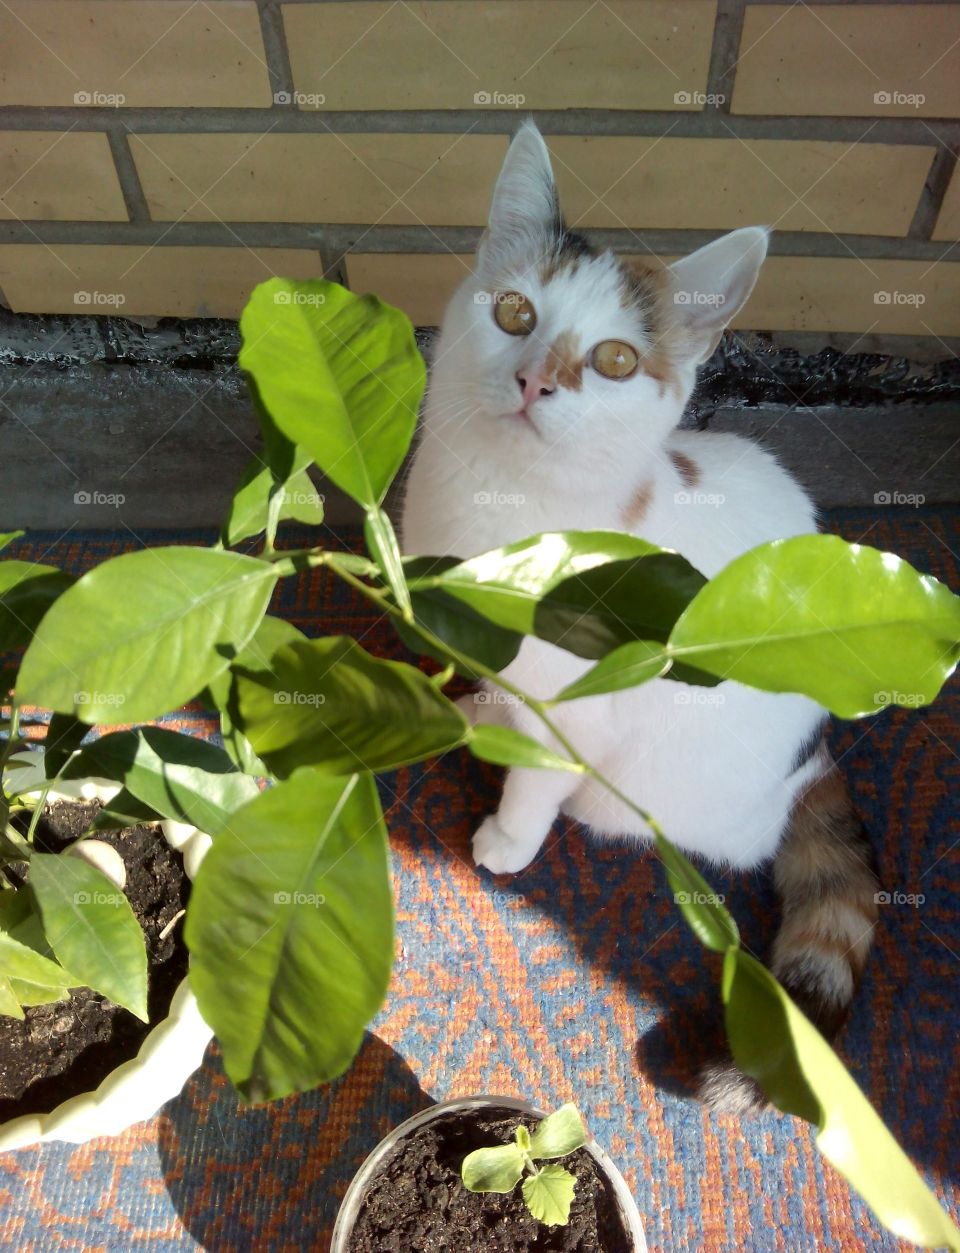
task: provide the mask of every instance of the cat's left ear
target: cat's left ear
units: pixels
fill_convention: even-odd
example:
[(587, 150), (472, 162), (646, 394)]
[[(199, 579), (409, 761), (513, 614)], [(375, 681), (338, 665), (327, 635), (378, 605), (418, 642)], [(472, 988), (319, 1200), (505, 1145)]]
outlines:
[(765, 227), (755, 226), (734, 230), (670, 266), (673, 282), (673, 299), (680, 323), (687, 329), (692, 353), (698, 363), (707, 360), (715, 349), (723, 330), (744, 304), (752, 292), (767, 251), (769, 232)]
[(478, 247), (478, 268), (480, 272), (495, 273), (500, 269), (520, 265), (536, 265), (548, 251), (560, 225), (559, 203), (547, 147), (535, 123), (530, 119), (522, 124), (511, 142), (494, 190), (487, 226)]

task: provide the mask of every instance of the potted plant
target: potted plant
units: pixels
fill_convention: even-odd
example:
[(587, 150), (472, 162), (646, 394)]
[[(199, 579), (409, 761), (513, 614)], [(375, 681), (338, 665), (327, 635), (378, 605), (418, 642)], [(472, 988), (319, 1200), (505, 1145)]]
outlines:
[[(57, 780), (96, 776), (120, 786), (126, 802), (209, 833), (213, 842), (196, 875), (185, 921), (192, 990), (220, 1045), (227, 1073), (243, 1100), (272, 1100), (332, 1079), (348, 1066), (387, 990), (393, 958), (393, 914), (386, 832), (374, 774), (461, 747), (491, 763), (578, 772), (613, 787), (555, 728), (551, 706), (667, 676), (681, 657), (689, 681), (713, 683), (717, 677), (809, 695), (843, 717), (880, 709), (886, 690), (932, 701), (957, 662), (960, 597), (890, 554), (819, 534), (759, 546), (706, 581), (681, 556), (619, 532), (559, 532), (535, 536), (468, 560), (403, 557), (382, 502), (412, 439), (425, 373), (410, 325), (398, 311), (329, 283), (274, 279), (255, 290), (241, 320), (241, 367), (248, 377), (264, 440), (235, 494), (220, 542), (212, 547), (160, 547), (111, 558), (65, 588), (34, 568), (0, 573), (0, 611), (14, 598), (30, 640), (13, 685), (11, 722), (25, 704), (54, 710), (74, 747), (67, 762), (47, 761)], [(742, 949), (735, 923), (704, 879), (633, 797), (617, 796), (650, 825), (676, 903), (701, 942), (724, 956), (722, 995), (733, 1057), (779, 1107), (819, 1126), (821, 1148), (896, 1233), (960, 1249), (960, 1236), (826, 1043), (767, 969)], [(279, 582), (324, 570), (373, 603), (424, 660), (422, 666), (377, 659), (349, 636), (310, 639), (266, 611)], [(500, 676), (527, 634), (557, 640), (557, 623), (569, 635), (571, 605), (591, 669), (550, 700), (535, 699)], [(316, 544), (296, 551), (276, 545), (283, 519), (320, 520), (323, 506), (308, 475), (314, 465), (357, 502), (364, 514), (365, 556)], [(504, 726), (470, 725), (444, 690), (455, 674), (496, 682), (540, 719), (555, 748)], [(223, 749), (144, 725), (200, 695), (221, 714)], [(603, 602), (604, 579), (658, 603), (658, 639), (633, 639)], [(121, 715), (131, 728), (80, 744), (88, 728), (107, 728)], [(577, 581), (589, 570), (591, 598), (584, 606)]]
[[(1, 799), (8, 819), (2, 839), (3, 888), (0, 892), (0, 1007), (0, 1152), (53, 1138), (77, 1143), (118, 1132), (152, 1115), (179, 1090), (201, 1061), (212, 1033), (202, 1019), (187, 979), (187, 953), (179, 931), (190, 886), (210, 839), (187, 823), (143, 821), (155, 817), (123, 797), (119, 786), (98, 778), (47, 779), (44, 748), (8, 752)], [(46, 734), (53, 759), (63, 720), (55, 716)], [(7, 740), (8, 750), (18, 743), (15, 734)], [(71, 754), (60, 751), (64, 765)]]
[(496, 1250), (506, 1253), (531, 1249), (595, 1249), (599, 1253), (646, 1253), (639, 1212), (619, 1171), (596, 1142), (589, 1138), (574, 1104), (568, 1104), (546, 1116), (524, 1101), (502, 1096), (479, 1096), (442, 1102), (410, 1118), (393, 1130), (366, 1159), (344, 1198), (333, 1234), (331, 1253), (382, 1253), (456, 1247), (466, 1253)]

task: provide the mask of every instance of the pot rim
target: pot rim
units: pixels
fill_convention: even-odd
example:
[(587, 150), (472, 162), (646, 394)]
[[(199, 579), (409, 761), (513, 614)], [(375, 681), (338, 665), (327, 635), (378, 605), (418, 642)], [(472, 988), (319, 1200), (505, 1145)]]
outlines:
[[(47, 1113), (16, 1116), (0, 1124), (0, 1153), (17, 1150), (39, 1142), (59, 1140), (79, 1144), (98, 1137), (120, 1134), (133, 1124), (153, 1117), (162, 1105), (179, 1093), (192, 1073), (199, 1067), (213, 1033), (201, 1016), (187, 976), (175, 990), (167, 1016), (152, 1025), (136, 1054), (112, 1070), (95, 1089), (69, 1098)], [(192, 880), (211, 842), (210, 837), (189, 825), (166, 820), (157, 824), (169, 845), (183, 855), (186, 876)], [(121, 789), (119, 785), (101, 778), (64, 781), (47, 795), (47, 801), (111, 800)], [(29, 763), (16, 773), (20, 783), (28, 770), (36, 770), (38, 786), (44, 779), (41, 747), (13, 753), (11, 760)], [(39, 797), (39, 790), (25, 794)]]
[[(547, 1115), (528, 1101), (514, 1097), (484, 1094), (470, 1097), (453, 1098), (439, 1102), (412, 1116), (393, 1128), (367, 1156), (354, 1176), (341, 1204), (333, 1231), (330, 1253), (348, 1253), (348, 1246), (366, 1189), (390, 1150), (402, 1139), (443, 1114), (460, 1111), (466, 1112), (499, 1106), (542, 1120)], [(620, 1209), (621, 1217), (634, 1243), (634, 1253), (648, 1253), (638, 1207), (619, 1169), (594, 1138), (584, 1145), (612, 1187)]]

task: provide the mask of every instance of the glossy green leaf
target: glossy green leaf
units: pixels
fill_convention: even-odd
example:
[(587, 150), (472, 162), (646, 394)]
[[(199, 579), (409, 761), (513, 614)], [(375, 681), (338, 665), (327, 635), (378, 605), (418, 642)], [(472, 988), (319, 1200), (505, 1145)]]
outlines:
[(885, 1226), (895, 1234), (924, 1247), (960, 1249), (960, 1233), (862, 1093), (838, 1057), (766, 968), (741, 949), (730, 949), (725, 959), (725, 993), (727, 1030), (734, 1056), (742, 1070), (756, 1079), (779, 1108), (803, 1118), (819, 1127), (816, 1144), (825, 1157), (840, 1170)]
[(565, 1156), (585, 1144), (589, 1138), (575, 1104), (566, 1103), (540, 1122), (531, 1137), (530, 1153), (537, 1160), (550, 1159)]
[(362, 1041), (364, 1030), (385, 997), (393, 959), (393, 904), (385, 827), (374, 782), (370, 774), (336, 778), (304, 769), (266, 791), (232, 816), (228, 827), (217, 833), (195, 879), (184, 932), (191, 955), (191, 982), (205, 1020), (211, 1025), (221, 1046), (228, 1075), (247, 1101), (275, 1099), (330, 1081), (346, 1069)]
[(662, 550), (643, 540), (617, 532), (598, 531), (546, 532), (466, 560), (428, 581), (426, 586), (437, 586), (469, 604), (486, 618), (505, 628), (527, 634), (534, 634), (536, 608), (541, 599), (565, 579), (607, 562), (653, 554)]
[(702, 944), (714, 951), (724, 952), (731, 946), (739, 945), (739, 933), (734, 919), (726, 909), (721, 895), (717, 894), (694, 866), (676, 846), (659, 835), (654, 835), (657, 853), (664, 866), (675, 903)]
[[(269, 467), (257, 456), (250, 461), (232, 500), (223, 534), (224, 542), (229, 546), (239, 544), (245, 539), (261, 534), (266, 529), (272, 503), (275, 508), (278, 521), (290, 519), (316, 525), (322, 523), (324, 515), (323, 501), (305, 468), (298, 470), (282, 484), (277, 484)], [(302, 453), (302, 463), (309, 463), (309, 457)]]
[(473, 755), (481, 759), (498, 765), (565, 770), (575, 773), (583, 773), (584, 767), (548, 748), (535, 739), (512, 728), (493, 724), (481, 724), (471, 728), (468, 745)]
[(90, 827), (90, 831), (120, 830), (142, 824), (160, 821), (164, 816), (125, 789), (121, 789), (113, 799), (103, 805)]
[(670, 667), (671, 661), (663, 644), (656, 641), (636, 640), (617, 647), (578, 679), (565, 687), (554, 700), (558, 702), (599, 695), (638, 686), (665, 673)]
[(0, 1016), (6, 1016), (21, 1020), (25, 1017), (23, 1010), (11, 984), (10, 980), (4, 975), (0, 973)]
[(43, 921), (45, 934), (59, 962), (83, 985), (99, 992), (147, 1022), (147, 957), (143, 932), (125, 895), (100, 871), (81, 858), (36, 852), (30, 862), (30, 881)]
[(368, 510), (379, 505), (409, 446), (425, 381), (425, 368), (409, 321), (402, 313), (371, 296), (358, 297), (333, 282), (272, 279), (255, 288), (239, 322), (243, 341), (239, 357), (240, 367), (254, 379), (260, 399), (281, 431), (308, 452), (326, 475)]
[(44, 935), (42, 922), (35, 898), (28, 884), (23, 884), (14, 890), (7, 890), (0, 892), (0, 931), (6, 934), (13, 939), (52, 961), (53, 953)]
[[(412, 607), (416, 620), (459, 653), (496, 671), (501, 671), (515, 659), (524, 637), (518, 633), (505, 629), (486, 619), (469, 605), (439, 588), (426, 587), (411, 592)], [(404, 560), (407, 579), (426, 580), (461, 563), (455, 557), (424, 557)], [(446, 654), (423, 640), (411, 626), (393, 619), (394, 628), (411, 651), (431, 657), (444, 665), (448, 660)], [(470, 679), (481, 677), (475, 669), (462, 663), (456, 663), (457, 672)]]
[(686, 559), (675, 553), (659, 552), (648, 555), (607, 562), (570, 576), (546, 592), (535, 609), (534, 630), (539, 637), (591, 660), (601, 658), (620, 645), (637, 639), (666, 641), (675, 622), (707, 581)]
[(193, 825), (206, 833), (222, 827), (233, 811), (257, 795), (260, 789), (254, 779), (238, 771), (223, 749), (201, 739), (158, 727), (144, 727), (134, 731), (123, 731), (106, 734), (83, 748), (64, 770), (63, 778), (103, 777), (118, 782), (139, 801), (165, 817)]
[(82, 741), (90, 730), (89, 726), (69, 714), (53, 713), (49, 721), (44, 742), (43, 763), (46, 777), (51, 780), (58, 775), (73, 752), (79, 748)]
[(576, 1181), (574, 1175), (560, 1164), (548, 1164), (540, 1169), (536, 1175), (528, 1176), (524, 1179), (522, 1190), (524, 1200), (531, 1214), (539, 1221), (549, 1225), (565, 1225), (569, 1220), (569, 1215), (575, 1191)]
[(678, 621), (668, 643), (675, 659), (764, 690), (800, 692), (812, 698), (842, 717), (858, 717), (892, 704), (922, 705), (933, 700), (960, 657), (960, 598), (932, 577), (920, 574), (899, 557), (828, 535), (810, 535), (765, 544), (738, 558), (707, 583)]
[(529, 1153), (532, 1141), (530, 1134), (525, 1125), (519, 1124), (515, 1130), (515, 1141), (519, 1148), (525, 1153)]
[(224, 749), (239, 770), (252, 776), (265, 777), (270, 774), (269, 768), (262, 762), (237, 724), (239, 713), (235, 667), (248, 671), (269, 671), (272, 657), (277, 650), (287, 644), (306, 640), (306, 636), (286, 620), (266, 615), (248, 643), (231, 663), (231, 669), (223, 673), (208, 686), (207, 693), (213, 706), (219, 711)]
[(0, 652), (5, 652), (26, 644), (51, 606), (74, 582), (71, 576), (51, 566), (24, 561), (7, 560), (0, 562)]
[(523, 1173), (526, 1155), (517, 1143), (481, 1148), (468, 1153), (462, 1164), (461, 1175), (465, 1188), (476, 1193), (509, 1193), (515, 1188)]
[(4, 548), (10, 543), (16, 539), (23, 537), (25, 533), (23, 530), (17, 530), (13, 531), (5, 532), (0, 533), (0, 549)]
[(332, 773), (388, 769), (442, 753), (465, 740), (468, 728), (460, 711), (430, 683), (423, 673), (406, 664), (375, 659), (349, 637), (328, 637), (282, 647), (272, 658), (272, 673), (239, 673), (237, 680), (241, 729), (264, 762), (281, 778), (301, 765), (313, 765)]
[[(28, 860), (31, 852), (31, 846), (12, 837), (0, 828), (0, 863), (7, 864), (14, 864)], [(4, 895), (0, 895), (0, 901), (4, 900)]]
[(44, 994), (70, 986), (77, 986), (80, 980), (70, 975), (57, 961), (49, 959), (4, 931), (0, 931), (0, 967), (7, 978), (16, 981), (39, 994)]
[(227, 667), (232, 655), (249, 640), (264, 613), (279, 572), (260, 560), (235, 553), (188, 547), (169, 547), (128, 553), (95, 567), (58, 599), (43, 620), (23, 660), (17, 685), (18, 700), (71, 714), (89, 724), (150, 719), (184, 704)]
[(407, 584), (398, 541), (390, 519), (381, 509), (368, 510), (365, 517), (364, 532), (367, 547), (376, 562), (400, 609), (409, 616), (411, 608), (410, 594)]

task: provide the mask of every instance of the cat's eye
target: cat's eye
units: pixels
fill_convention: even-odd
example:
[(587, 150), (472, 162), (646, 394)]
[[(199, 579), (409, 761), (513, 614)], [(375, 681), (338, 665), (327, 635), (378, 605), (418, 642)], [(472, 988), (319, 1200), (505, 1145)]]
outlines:
[(520, 292), (501, 292), (494, 295), (494, 312), (495, 320), (502, 330), (511, 335), (529, 335), (535, 328), (537, 321), (536, 313), (530, 300)]
[(598, 373), (607, 378), (619, 380), (629, 377), (635, 372), (639, 363), (639, 357), (634, 348), (622, 341), (608, 340), (600, 343), (593, 350), (591, 357), (591, 365)]

